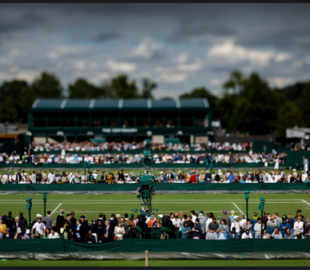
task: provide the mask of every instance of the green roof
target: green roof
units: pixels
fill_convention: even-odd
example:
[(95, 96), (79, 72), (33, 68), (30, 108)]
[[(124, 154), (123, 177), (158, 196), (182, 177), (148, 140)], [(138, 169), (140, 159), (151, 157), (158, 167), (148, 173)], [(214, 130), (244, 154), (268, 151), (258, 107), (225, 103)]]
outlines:
[(73, 110), (77, 109), (86, 110), (96, 110), (117, 109), (124, 110), (131, 109), (129, 110), (140, 109), (138, 110), (145, 109), (188, 109), (209, 109), (209, 104), (207, 99), (187, 99), (165, 100), (137, 99), (38, 99), (34, 101), (32, 106), (32, 110), (55, 110), (59, 109), (64, 110)]

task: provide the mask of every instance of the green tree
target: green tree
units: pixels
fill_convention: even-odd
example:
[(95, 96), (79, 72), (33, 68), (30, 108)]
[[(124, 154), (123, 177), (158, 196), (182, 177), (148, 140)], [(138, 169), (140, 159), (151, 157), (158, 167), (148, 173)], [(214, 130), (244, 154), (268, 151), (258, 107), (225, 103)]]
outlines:
[(119, 75), (111, 80), (110, 82), (105, 84), (104, 87), (106, 87), (107, 92), (109, 96), (108, 95), (109, 98), (124, 99), (130, 99), (139, 98), (138, 88), (135, 81), (131, 81), (130, 83), (127, 75)]
[(42, 72), (41, 75), (34, 80), (31, 86), (31, 90), (33, 94), (36, 98), (43, 98), (50, 99), (48, 98), (58, 99), (63, 97), (63, 88), (60, 81), (56, 75), (45, 72)]
[(157, 89), (157, 84), (155, 82), (151, 82), (149, 79), (145, 78), (142, 81), (142, 89), (141, 98), (148, 99), (154, 99), (152, 92), (156, 87)]
[(244, 77), (243, 74), (239, 71), (237, 70), (232, 72), (228, 80), (224, 83), (223, 87), (225, 92), (227, 92), (231, 89), (233, 93), (238, 94), (243, 90)]
[(23, 80), (14, 80), (10, 81), (5, 81), (0, 87), (0, 122), (4, 122), (7, 121), (11, 123), (23, 123), (27, 122), (27, 111), (34, 101), (36, 97), (32, 95), (29, 86), (27, 82)]
[(180, 95), (179, 98), (182, 99), (188, 99), (195, 98), (202, 99), (204, 98), (208, 100), (211, 110), (212, 108), (213, 114), (213, 118), (217, 118), (219, 115), (218, 108), (218, 104), (219, 98), (211, 93), (209, 90), (204, 87), (198, 87), (200, 88), (195, 88), (189, 93), (185, 93)]
[(278, 117), (276, 127), (277, 127), (276, 134), (276, 135), (281, 136), (285, 136), (286, 134), (286, 129), (289, 128), (296, 126), (301, 126), (303, 119), (302, 111), (300, 109), (294, 102), (287, 101), (282, 105), (278, 111)]
[(300, 98), (299, 97), (296, 101), (297, 106), (301, 109), (303, 116), (303, 120), (302, 125), (306, 127), (309, 127), (310, 125), (310, 117), (309, 119), (310, 112), (310, 108), (309, 104), (310, 100), (310, 80), (304, 87), (301, 93)]
[(100, 98), (105, 97), (104, 88), (98, 87), (92, 84), (85, 79), (83, 78), (78, 78), (73, 84), (69, 84), (68, 90), (69, 94), (69, 98), (81, 99), (85, 99)]

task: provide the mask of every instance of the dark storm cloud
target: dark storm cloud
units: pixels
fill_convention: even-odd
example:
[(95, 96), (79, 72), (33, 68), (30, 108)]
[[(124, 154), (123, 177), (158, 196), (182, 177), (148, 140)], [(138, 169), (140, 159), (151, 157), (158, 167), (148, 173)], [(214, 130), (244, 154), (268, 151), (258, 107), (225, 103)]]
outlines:
[(46, 26), (47, 22), (46, 18), (42, 16), (35, 13), (28, 12), (24, 14), (23, 14), (20, 19), (16, 20), (7, 20), (7, 18), (3, 17), (0, 21), (0, 34), (9, 34), (13, 32), (20, 31), (25, 31), (30, 30), (44, 26)]
[(122, 36), (118, 33), (114, 32), (103, 32), (98, 34), (93, 37), (93, 40), (97, 42), (104, 42), (117, 39), (121, 37)]

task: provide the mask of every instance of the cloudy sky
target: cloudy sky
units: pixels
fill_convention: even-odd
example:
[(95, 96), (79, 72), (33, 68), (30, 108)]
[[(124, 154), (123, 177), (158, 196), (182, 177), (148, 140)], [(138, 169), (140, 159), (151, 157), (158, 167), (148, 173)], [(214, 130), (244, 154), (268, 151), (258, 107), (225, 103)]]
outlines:
[(209, 4), (127, 4), (1, 4), (0, 15), (0, 81), (16, 78), (22, 78), (31, 81), (43, 70), (52, 72), (59, 76), (64, 85), (72, 82), (78, 77), (84, 77), (96, 84), (122, 73), (127, 73), (131, 78), (139, 80), (145, 76), (158, 83), (158, 88), (155, 93), (155, 97), (170, 96), (175, 97), (196, 87), (205, 86), (217, 95), (221, 94), (223, 83), (234, 69), (238, 69), (247, 74), (256, 71), (269, 81), (271, 85), (281, 87), (297, 81), (304, 81), (310, 79), (310, 4)]

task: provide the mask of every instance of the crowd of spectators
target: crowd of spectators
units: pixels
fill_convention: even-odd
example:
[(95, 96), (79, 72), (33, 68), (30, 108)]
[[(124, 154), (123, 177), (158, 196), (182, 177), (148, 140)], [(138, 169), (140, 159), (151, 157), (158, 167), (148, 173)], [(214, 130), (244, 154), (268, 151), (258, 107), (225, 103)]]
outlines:
[[(51, 212), (47, 210), (47, 214), (42, 220), (42, 215), (37, 214), (35, 220), (29, 225), (22, 212), (13, 219), (11, 211), (6, 215), (0, 215), (0, 238), (23, 239), (27, 240), (32, 239), (53, 239), (62, 237), (67, 240), (92, 244), (99, 243), (104, 243), (122, 240), (125, 238), (152, 238), (151, 234), (147, 234), (153, 229), (160, 229), (163, 225), (163, 220), (168, 221), (168, 225), (173, 233), (169, 233), (171, 238), (187, 239), (191, 238), (196, 239), (216, 240), (261, 238), (261, 230), (263, 239), (310, 239), (310, 217), (306, 218), (302, 215), (302, 211), (298, 209), (295, 215), (289, 214), (280, 216), (278, 212), (272, 214), (264, 212), (262, 220), (255, 211), (252, 218), (246, 217), (243, 213), (239, 218), (232, 209), (230, 217), (227, 213), (227, 210), (223, 210), (221, 215), (215, 217), (213, 211), (206, 214), (202, 211), (197, 214), (194, 210), (187, 214), (183, 211), (179, 213), (160, 214), (156, 218), (153, 212), (142, 224), (139, 215), (130, 214), (126, 213), (122, 216), (119, 214), (112, 214), (108, 219), (104, 213), (100, 213), (97, 219), (88, 220), (85, 213), (76, 218), (74, 210), (66, 214), (63, 209), (55, 220), (51, 217)], [(140, 235), (139, 231), (135, 229), (137, 226), (143, 227), (144, 234)], [(163, 239), (163, 233), (160, 238)], [(162, 231), (158, 231), (160, 235)]]
[(278, 170), (269, 172), (258, 170), (241, 172), (236, 170), (231, 171), (219, 170), (211, 172), (208, 170), (204, 171), (192, 170), (187, 173), (183, 170), (176, 171), (174, 170), (162, 171), (158, 173), (152, 173), (146, 170), (144, 173), (140, 172), (136, 175), (133, 172), (127, 173), (122, 170), (115, 172), (110, 172), (102, 171), (101, 173), (97, 170), (85, 174), (84, 171), (70, 172), (62, 172), (52, 170), (48, 171), (34, 171), (28, 174), (24, 171), (19, 170), (18, 172), (5, 171), (0, 174), (0, 184), (86, 184), (116, 184), (139, 183), (142, 174), (153, 175), (152, 182), (163, 183), (211, 183), (215, 184), (236, 183), (293, 183), (310, 183), (310, 171), (305, 171), (299, 172), (295, 169), (286, 173), (284, 170)]
[(307, 142), (296, 142), (298, 143), (294, 142), (292, 142), (289, 144), (289, 148), (290, 147), (292, 151), (310, 151), (310, 148)]
[[(92, 143), (90, 141), (78, 142), (80, 143), (75, 142), (57, 143), (39, 143), (33, 142), (32, 146), (33, 152), (40, 151), (63, 151), (61, 150), (70, 151), (131, 151), (144, 150), (145, 146), (144, 142), (136, 143), (138, 142), (124, 142), (124, 141), (120, 143), (116, 142)], [(149, 148), (153, 151), (194, 151), (208, 151), (215, 150), (222, 151), (220, 150), (235, 151), (248, 151), (252, 147), (252, 143), (245, 142), (243, 143), (232, 143), (226, 142), (222, 144), (218, 142), (210, 142), (202, 144), (188, 144), (180, 143), (176, 144), (170, 143), (163, 144), (151, 143)]]
[[(123, 164), (142, 163), (145, 156), (143, 153), (135, 153), (125, 152), (114, 154), (109, 153), (103, 154), (90, 153), (84, 154), (68, 154), (63, 153), (59, 154), (50, 154), (48, 153), (27, 155), (25, 152), (24, 156), (14, 152), (11, 154), (2, 153), (0, 156), (0, 163), (10, 163), (23, 164), (21, 163), (35, 164), (39, 163), (46, 164), (56, 163), (63, 164), (80, 164), (86, 162), (90, 162), (90, 164), (107, 164), (116, 163)], [(151, 160), (152, 163), (174, 163), (178, 164), (191, 163), (203, 164), (212, 157), (212, 163), (263, 163), (264, 166), (268, 166), (268, 164), (274, 164), (276, 169), (281, 165), (286, 163), (286, 154), (284, 153), (274, 154), (254, 153), (250, 150), (249, 153), (238, 153), (230, 152), (226, 154), (208, 153), (201, 154), (188, 152), (186, 153), (181, 152), (173, 153), (152, 153), (148, 156)]]

